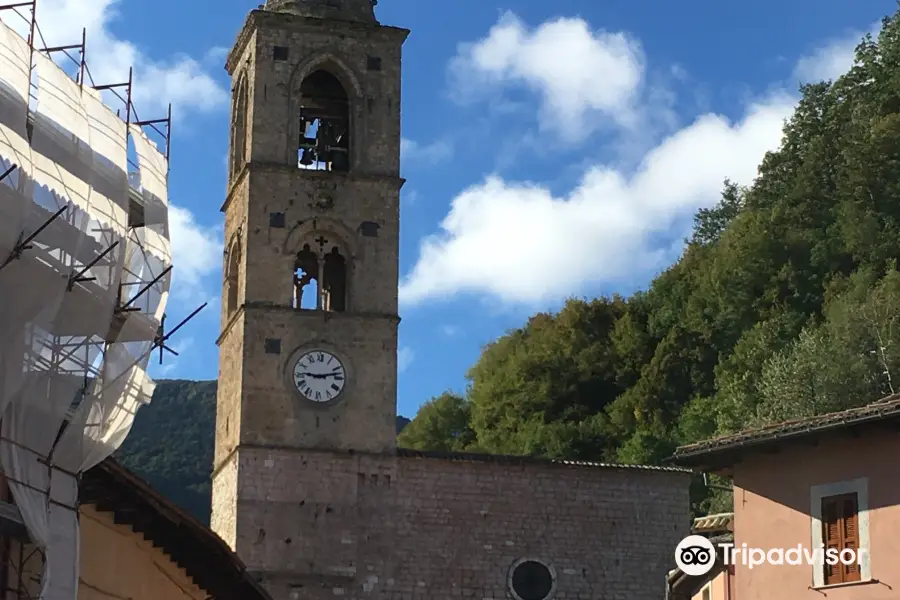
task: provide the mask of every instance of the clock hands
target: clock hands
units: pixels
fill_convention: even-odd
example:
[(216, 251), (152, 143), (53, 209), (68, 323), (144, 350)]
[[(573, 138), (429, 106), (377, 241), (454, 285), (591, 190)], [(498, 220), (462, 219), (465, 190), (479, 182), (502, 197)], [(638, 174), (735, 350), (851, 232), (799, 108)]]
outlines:
[(307, 376), (318, 379), (323, 379), (331, 377), (334, 377), (338, 375), (337, 373), (318, 374), (314, 373), (305, 372), (296, 374), (302, 376)]
[(324, 374), (319, 374), (307, 372), (296, 373), (299, 376), (307, 377), (306, 376), (319, 379), (323, 379), (328, 376)]

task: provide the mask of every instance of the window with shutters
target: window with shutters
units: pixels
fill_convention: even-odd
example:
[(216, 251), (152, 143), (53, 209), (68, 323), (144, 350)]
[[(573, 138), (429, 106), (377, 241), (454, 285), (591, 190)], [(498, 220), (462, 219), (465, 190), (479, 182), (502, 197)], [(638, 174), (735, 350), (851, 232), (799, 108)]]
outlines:
[[(822, 537), (826, 552), (832, 550), (839, 553), (845, 550), (851, 550), (856, 556), (859, 552), (859, 510), (858, 495), (856, 492), (826, 497), (821, 498), (822, 532)], [(824, 585), (830, 585), (860, 581), (860, 564), (843, 564), (843, 560), (834, 565), (824, 564)]]
[(835, 585), (849, 585), (872, 581), (870, 549), (868, 478), (862, 478), (811, 486), (810, 497), (811, 533), (813, 548), (831, 554), (845, 552), (843, 560), (834, 565), (829, 565), (827, 560), (812, 568), (813, 588)]

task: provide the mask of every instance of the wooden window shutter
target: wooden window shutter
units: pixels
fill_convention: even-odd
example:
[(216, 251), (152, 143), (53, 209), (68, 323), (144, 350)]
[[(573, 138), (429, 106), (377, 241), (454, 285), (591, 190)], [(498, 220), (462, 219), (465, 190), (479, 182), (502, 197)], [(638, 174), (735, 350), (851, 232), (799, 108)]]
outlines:
[[(848, 548), (858, 553), (859, 547), (858, 502), (856, 493), (827, 497), (822, 499), (822, 515), (823, 541), (826, 552), (832, 549), (838, 552)], [(845, 565), (839, 562), (834, 565), (824, 564), (824, 584), (828, 585), (851, 582), (860, 580), (860, 570), (858, 564)]]
[[(838, 504), (835, 497), (822, 498), (822, 524), (823, 530), (822, 537), (824, 545), (824, 549), (826, 553), (832, 549), (840, 550), (840, 514)], [(830, 585), (843, 582), (843, 574), (838, 565), (830, 565), (826, 563), (824, 566), (824, 585)]]
[[(845, 495), (840, 498), (842, 513), (842, 549), (852, 549), (858, 556), (859, 546), (859, 527), (857, 494), (854, 493)], [(860, 565), (855, 563), (848, 565), (840, 565), (843, 571), (843, 582), (860, 581)]]

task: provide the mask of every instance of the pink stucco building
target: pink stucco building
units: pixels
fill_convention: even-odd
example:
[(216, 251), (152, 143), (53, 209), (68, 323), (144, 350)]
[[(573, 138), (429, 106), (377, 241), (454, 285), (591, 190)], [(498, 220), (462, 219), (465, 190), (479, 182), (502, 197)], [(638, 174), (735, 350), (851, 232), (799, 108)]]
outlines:
[(733, 482), (733, 532), (735, 545), (766, 550), (788, 548), (854, 550), (861, 560), (855, 565), (798, 564), (762, 565), (752, 567), (740, 560), (734, 566), (733, 597), (712, 597), (708, 600), (900, 600), (900, 411), (900, 394), (859, 408), (769, 426), (678, 448), (672, 462), (703, 472), (729, 476)]

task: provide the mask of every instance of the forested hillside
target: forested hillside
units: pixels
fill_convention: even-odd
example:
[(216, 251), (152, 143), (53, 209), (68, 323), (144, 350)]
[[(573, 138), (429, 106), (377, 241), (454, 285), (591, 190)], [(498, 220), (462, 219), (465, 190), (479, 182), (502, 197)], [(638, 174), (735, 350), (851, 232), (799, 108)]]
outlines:
[(627, 298), (571, 299), (558, 314), (536, 314), (525, 325), (490, 344), (469, 372), (465, 397), (447, 393), (427, 403), (399, 438), (403, 445), (420, 448), (453, 448), (643, 463), (658, 463), (679, 444), (772, 421), (866, 404), (900, 387), (900, 277), (896, 262), (900, 254), (900, 18), (887, 19), (877, 40), (865, 39), (857, 49), (855, 67), (839, 80), (805, 86), (796, 112), (785, 126), (781, 149), (764, 157), (755, 184), (745, 189), (726, 182), (718, 206), (699, 211), (681, 260), (654, 280), (647, 290)]
[[(159, 381), (150, 405), (140, 409), (131, 432), (116, 457), (127, 467), (145, 479), (157, 490), (205, 523), (209, 523), (210, 509), (210, 476), (212, 468), (214, 445), (216, 381)], [(399, 432), (410, 420), (398, 415), (397, 422)]]
[[(783, 148), (764, 157), (755, 184), (742, 189), (726, 181), (718, 206), (699, 211), (681, 259), (653, 281), (647, 290), (627, 298), (571, 299), (557, 314), (538, 314), (488, 346), (469, 372), (465, 395), (447, 393), (426, 403), (398, 438), (402, 445), (424, 449), (467, 450), (643, 463), (658, 463), (679, 444), (764, 423), (866, 404), (900, 387), (900, 203), (900, 17), (887, 19), (877, 40), (865, 39), (857, 50), (855, 67), (839, 80), (806, 86), (795, 114), (784, 127)], [(152, 405), (142, 410), (121, 454), (125, 462), (165, 493), (202, 516), (207, 514), (212, 446), (214, 382), (161, 384)], [(711, 499), (697, 498), (707, 509)]]

